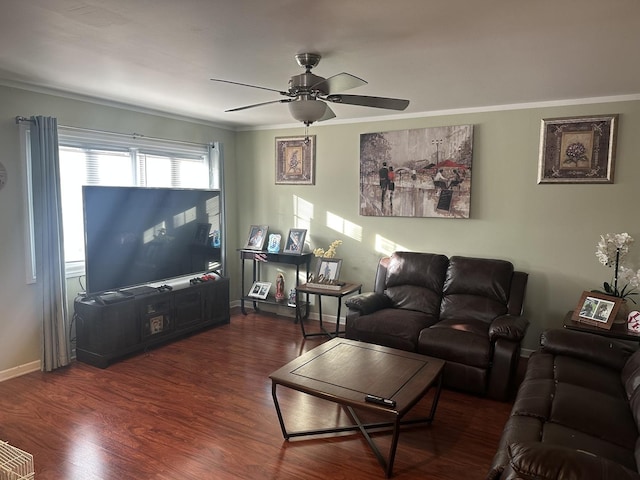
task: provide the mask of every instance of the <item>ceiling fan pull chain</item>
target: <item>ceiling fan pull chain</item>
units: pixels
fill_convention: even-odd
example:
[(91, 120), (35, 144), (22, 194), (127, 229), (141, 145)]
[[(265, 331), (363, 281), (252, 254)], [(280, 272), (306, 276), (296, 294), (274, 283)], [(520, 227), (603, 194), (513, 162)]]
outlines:
[(308, 145), (310, 141), (308, 133), (309, 125), (307, 124), (305, 124), (305, 133), (304, 144), (307, 145)]

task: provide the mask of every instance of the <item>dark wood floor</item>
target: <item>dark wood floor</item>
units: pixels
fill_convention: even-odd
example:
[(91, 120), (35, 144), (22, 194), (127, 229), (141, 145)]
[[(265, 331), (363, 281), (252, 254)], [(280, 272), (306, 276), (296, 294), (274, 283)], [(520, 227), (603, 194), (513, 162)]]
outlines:
[[(343, 436), (283, 441), (273, 403), (269, 374), (293, 358), (325, 341), (321, 338), (302, 340), (299, 328), (290, 319), (253, 313), (246, 316), (234, 314), (230, 325), (215, 328), (119, 362), (103, 370), (77, 362), (55, 373), (36, 372), (0, 383), (0, 439), (33, 454), (37, 480), (210, 479), (367, 479), (384, 478), (383, 470), (361, 436), (351, 433)], [(402, 431), (394, 468), (394, 479), (483, 479), (487, 472), (511, 405), (444, 389), (434, 423), (429, 427), (416, 427)], [(287, 427), (294, 430), (348, 423), (346, 415), (335, 405), (302, 394), (278, 389)], [(430, 395), (416, 407), (416, 414), (427, 415), (431, 400)], [(376, 439), (385, 455), (389, 444), (387, 435), (377, 435)]]

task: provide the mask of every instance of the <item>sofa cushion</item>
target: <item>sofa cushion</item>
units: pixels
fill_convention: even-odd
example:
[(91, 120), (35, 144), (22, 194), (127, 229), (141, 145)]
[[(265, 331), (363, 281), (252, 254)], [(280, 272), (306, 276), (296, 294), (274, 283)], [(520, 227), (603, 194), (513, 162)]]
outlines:
[(448, 264), (448, 259), (445, 255), (410, 252), (395, 252), (390, 258), (387, 268), (385, 293), (392, 301), (395, 307), (414, 310), (435, 316), (439, 315), (442, 290)]
[(588, 390), (609, 395), (618, 398), (626, 400), (626, 395), (622, 384), (620, 378), (619, 372), (602, 365), (585, 361), (579, 358), (561, 355), (554, 356), (554, 379), (560, 384), (570, 384), (583, 387)]
[(604, 480), (637, 480), (637, 473), (623, 466), (583, 451), (579, 451), (557, 445), (547, 445), (535, 442), (521, 442), (512, 444), (508, 448), (510, 460), (509, 464), (514, 473), (516, 478), (523, 480), (545, 480), (598, 478)]
[(507, 306), (513, 273), (513, 265), (508, 261), (455, 256), (450, 258), (444, 285), (442, 305), (440, 315), (441, 319), (463, 319), (469, 317), (489, 323), (499, 316), (506, 314), (508, 310)]
[(553, 445), (561, 445), (568, 448), (584, 451), (607, 459), (614, 462), (619, 463), (630, 469), (636, 470), (636, 465), (633, 450), (629, 450), (625, 448), (592, 435), (561, 425), (550, 422), (544, 423), (541, 442)]
[(365, 316), (350, 318), (347, 328), (349, 338), (357, 340), (409, 351), (417, 351), (417, 342), (420, 331), (437, 322), (437, 318), (418, 311), (399, 309), (383, 309)]
[(488, 325), (483, 322), (475, 320), (457, 321), (448, 320), (438, 322), (430, 328), (422, 330), (419, 334), (418, 345), (418, 351), (424, 354), (451, 361), (475, 367), (487, 368), (489, 364), (491, 355), (491, 345), (488, 341)]
[(628, 406), (626, 396), (614, 396), (587, 388), (567, 383), (558, 383), (556, 389), (549, 421), (573, 430), (585, 433), (591, 436), (622, 447), (628, 451), (633, 451), (638, 434), (635, 423)]

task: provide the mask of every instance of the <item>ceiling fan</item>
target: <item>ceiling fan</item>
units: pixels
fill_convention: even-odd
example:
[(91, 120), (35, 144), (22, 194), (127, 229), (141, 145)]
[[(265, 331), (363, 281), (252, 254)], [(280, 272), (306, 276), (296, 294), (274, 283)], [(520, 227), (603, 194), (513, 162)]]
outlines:
[(226, 112), (233, 112), (275, 103), (287, 103), (292, 117), (308, 126), (317, 121), (328, 120), (336, 116), (332, 109), (325, 102), (363, 106), (394, 110), (405, 110), (409, 104), (409, 100), (381, 97), (354, 95), (344, 95), (339, 92), (367, 84), (367, 82), (349, 73), (340, 73), (325, 79), (310, 72), (318, 64), (322, 56), (315, 53), (303, 53), (295, 55), (296, 62), (305, 69), (305, 73), (292, 76), (289, 81), (289, 88), (285, 91), (259, 86), (219, 79), (210, 79), (213, 81), (261, 89), (275, 92), (288, 98), (258, 103), (226, 110)]

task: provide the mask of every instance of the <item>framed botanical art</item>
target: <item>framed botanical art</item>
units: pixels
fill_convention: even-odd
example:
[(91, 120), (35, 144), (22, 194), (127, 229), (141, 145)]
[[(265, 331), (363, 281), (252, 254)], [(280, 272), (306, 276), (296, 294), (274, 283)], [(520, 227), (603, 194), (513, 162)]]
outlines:
[(267, 237), (268, 227), (267, 225), (252, 225), (244, 248), (254, 250), (262, 250)]
[(315, 185), (315, 135), (311, 136), (287, 137), (276, 137), (276, 161), (275, 184)]
[(283, 253), (294, 254), (301, 254), (303, 251), (307, 229), (290, 229), (286, 241), (283, 251)]
[(542, 119), (540, 145), (538, 183), (613, 183), (616, 140), (617, 132), (618, 114), (611, 115)]
[(610, 329), (622, 302), (621, 297), (615, 297), (595, 292), (584, 291), (572, 315), (572, 320), (605, 329)]

